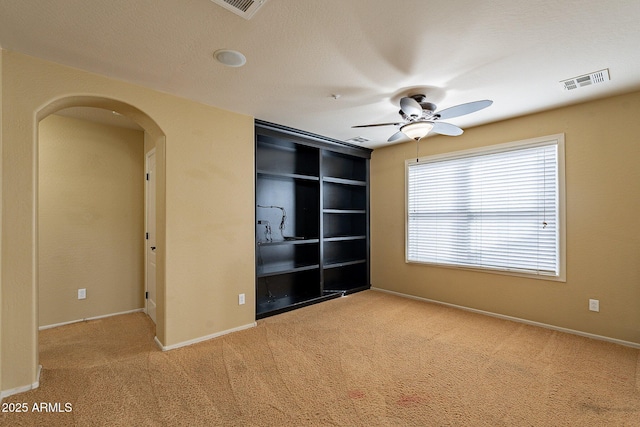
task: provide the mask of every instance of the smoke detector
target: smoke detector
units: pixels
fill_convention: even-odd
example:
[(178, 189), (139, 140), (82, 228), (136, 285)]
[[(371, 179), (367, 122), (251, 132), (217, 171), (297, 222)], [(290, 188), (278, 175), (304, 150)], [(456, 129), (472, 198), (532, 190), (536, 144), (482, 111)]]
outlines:
[(262, 7), (267, 0), (211, 0), (211, 1), (241, 17), (248, 20), (256, 13), (258, 9)]
[(213, 53), (214, 58), (221, 63), (227, 66), (232, 67), (239, 67), (243, 66), (246, 62), (246, 57), (241, 53), (237, 51), (228, 49), (219, 49)]
[(560, 82), (565, 90), (573, 90), (578, 88), (601, 83), (605, 82), (610, 80), (609, 73), (609, 69), (604, 69), (592, 73), (576, 77), (570, 79), (564, 80)]

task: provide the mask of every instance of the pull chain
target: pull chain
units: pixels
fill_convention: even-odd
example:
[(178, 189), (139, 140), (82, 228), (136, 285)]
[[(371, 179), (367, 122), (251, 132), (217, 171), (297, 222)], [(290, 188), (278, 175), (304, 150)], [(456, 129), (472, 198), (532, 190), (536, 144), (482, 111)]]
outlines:
[(547, 151), (543, 150), (543, 202), (543, 216), (542, 229), (546, 229), (547, 225), (546, 218), (546, 173), (546, 152)]

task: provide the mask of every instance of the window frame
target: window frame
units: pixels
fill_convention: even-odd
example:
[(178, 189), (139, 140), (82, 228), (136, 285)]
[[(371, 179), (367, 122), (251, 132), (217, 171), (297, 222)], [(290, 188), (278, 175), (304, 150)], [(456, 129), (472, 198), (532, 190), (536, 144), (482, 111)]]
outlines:
[[(559, 133), (540, 137), (497, 144), (465, 150), (461, 150), (409, 159), (405, 160), (405, 263), (441, 267), (458, 270), (473, 271), (538, 279), (552, 281), (566, 282), (566, 192), (565, 169), (565, 133)], [(429, 261), (421, 261), (409, 260), (409, 169), (410, 165), (467, 157), (490, 154), (548, 145), (557, 144), (557, 167), (558, 227), (557, 240), (558, 248), (558, 275), (550, 275), (537, 274), (521, 271), (487, 267), (446, 264)]]

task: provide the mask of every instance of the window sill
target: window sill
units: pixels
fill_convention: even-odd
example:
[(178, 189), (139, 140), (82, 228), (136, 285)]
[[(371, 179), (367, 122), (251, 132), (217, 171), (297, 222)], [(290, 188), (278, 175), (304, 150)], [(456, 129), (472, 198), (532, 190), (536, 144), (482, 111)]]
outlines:
[(457, 265), (435, 263), (431, 262), (425, 262), (404, 260), (406, 264), (413, 264), (434, 267), (438, 267), (455, 270), (469, 271), (474, 272), (495, 274), (512, 276), (524, 278), (534, 279), (557, 282), (566, 282), (566, 276), (563, 271), (557, 276), (553, 275), (535, 274), (523, 271), (502, 269), (484, 267), (469, 267)]

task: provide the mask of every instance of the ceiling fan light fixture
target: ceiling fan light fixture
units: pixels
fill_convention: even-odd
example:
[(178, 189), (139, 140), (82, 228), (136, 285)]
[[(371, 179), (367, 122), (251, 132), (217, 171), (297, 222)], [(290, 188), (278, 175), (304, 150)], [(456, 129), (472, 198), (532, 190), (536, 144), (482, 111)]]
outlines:
[(401, 127), (400, 130), (403, 133), (408, 137), (415, 140), (418, 140), (426, 136), (434, 127), (433, 123), (424, 121), (419, 121), (415, 122), (412, 122)]

